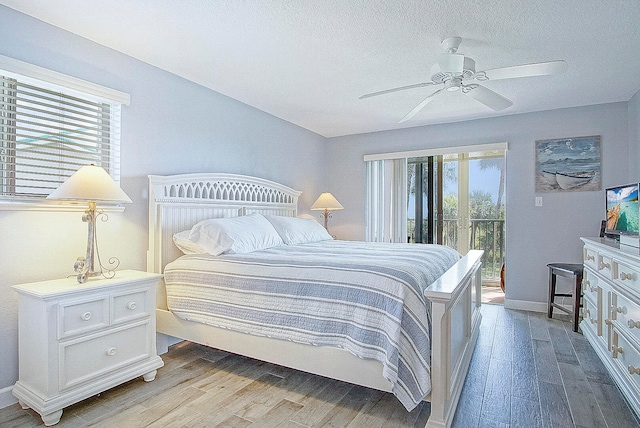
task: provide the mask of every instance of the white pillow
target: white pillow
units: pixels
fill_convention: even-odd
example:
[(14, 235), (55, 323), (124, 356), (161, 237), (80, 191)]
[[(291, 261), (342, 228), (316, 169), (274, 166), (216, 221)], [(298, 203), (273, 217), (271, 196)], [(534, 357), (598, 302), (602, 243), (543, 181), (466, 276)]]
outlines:
[(262, 215), (255, 213), (247, 216), (211, 219), (202, 221), (193, 226), (189, 235), (189, 240), (195, 243), (212, 255), (219, 255), (225, 253), (241, 254), (282, 245), (283, 241), (272, 225)]
[(196, 243), (189, 239), (190, 230), (186, 230), (173, 235), (173, 241), (176, 246), (185, 254), (203, 254), (207, 252)]
[(269, 220), (284, 242), (286, 244), (297, 244), (315, 242), (327, 240), (332, 240), (333, 238), (326, 230), (323, 226), (318, 223), (313, 219), (307, 219), (291, 217), (265, 215), (266, 219)]

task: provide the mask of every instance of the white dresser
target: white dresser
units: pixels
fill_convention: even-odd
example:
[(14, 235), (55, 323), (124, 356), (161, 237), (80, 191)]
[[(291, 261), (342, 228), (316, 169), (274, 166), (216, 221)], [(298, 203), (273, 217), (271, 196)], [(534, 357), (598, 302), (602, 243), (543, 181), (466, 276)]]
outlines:
[(580, 238), (584, 243), (583, 257), (584, 261), (583, 290), (583, 320), (580, 325), (584, 335), (592, 345), (612, 377), (631, 405), (636, 414), (640, 416), (640, 257), (638, 249), (628, 248), (623, 251), (615, 241), (599, 238)]
[(145, 381), (152, 381), (163, 362), (156, 352), (155, 303), (155, 290), (161, 275), (130, 270), (118, 271), (113, 279), (94, 278), (81, 285), (74, 277), (64, 279), (17, 285), (12, 288), (19, 294), (19, 379), (12, 390), (23, 408), (30, 407), (40, 414), (46, 426), (57, 424), (65, 407), (142, 375)]

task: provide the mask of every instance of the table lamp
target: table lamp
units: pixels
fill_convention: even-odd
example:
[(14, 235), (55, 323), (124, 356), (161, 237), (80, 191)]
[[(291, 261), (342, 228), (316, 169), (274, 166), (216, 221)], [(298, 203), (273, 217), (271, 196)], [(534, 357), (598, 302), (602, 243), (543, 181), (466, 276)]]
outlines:
[(336, 199), (330, 192), (324, 192), (319, 196), (310, 209), (313, 210), (323, 210), (323, 213), (321, 213), (321, 217), (324, 217), (324, 227), (328, 232), (328, 220), (331, 216), (330, 211), (335, 210), (340, 210), (345, 209)]
[[(47, 197), (47, 199), (83, 202), (88, 203), (88, 208), (82, 218), (83, 221), (88, 223), (88, 235), (86, 257), (79, 257), (74, 265), (74, 269), (77, 274), (78, 283), (83, 283), (90, 277), (101, 275), (111, 278), (115, 275), (115, 270), (120, 261), (115, 257), (109, 258), (109, 264), (116, 265), (110, 269), (104, 268), (100, 260), (96, 238), (96, 217), (102, 215), (106, 217), (105, 213), (96, 210), (96, 203), (131, 203), (132, 201), (107, 172), (101, 167), (92, 164), (83, 166)], [(95, 259), (96, 255), (100, 270), (94, 271)]]

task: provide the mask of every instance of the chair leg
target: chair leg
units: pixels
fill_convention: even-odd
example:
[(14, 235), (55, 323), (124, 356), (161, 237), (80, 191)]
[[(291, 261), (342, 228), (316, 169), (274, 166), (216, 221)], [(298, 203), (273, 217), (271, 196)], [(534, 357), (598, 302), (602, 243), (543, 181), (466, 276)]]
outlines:
[(579, 314), (580, 314), (581, 300), (582, 275), (576, 275), (576, 280), (574, 289), (574, 293), (573, 298), (574, 296), (573, 309), (573, 331), (576, 332), (578, 331)]
[(554, 301), (556, 285), (556, 278), (555, 273), (554, 273), (552, 268), (549, 268), (549, 284), (548, 307), (548, 318), (551, 318), (553, 313), (553, 306), (552, 304)]

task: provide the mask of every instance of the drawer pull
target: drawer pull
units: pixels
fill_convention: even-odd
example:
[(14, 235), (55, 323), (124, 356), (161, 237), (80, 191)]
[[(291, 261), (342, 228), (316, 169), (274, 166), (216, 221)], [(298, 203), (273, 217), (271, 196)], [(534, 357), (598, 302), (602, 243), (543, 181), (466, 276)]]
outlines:
[(624, 353), (623, 348), (615, 345), (612, 345), (611, 349), (612, 353), (612, 358), (617, 358), (619, 352), (620, 353)]
[(117, 351), (115, 347), (111, 347), (106, 350), (107, 355), (111, 356), (115, 356)]
[(634, 280), (633, 275), (632, 273), (628, 274), (621, 272), (620, 275), (620, 279), (621, 281), (630, 280)]
[(596, 258), (592, 255), (586, 254), (585, 259), (585, 260), (590, 261), (596, 260), (594, 259)]
[(599, 267), (598, 271), (599, 270), (602, 270), (606, 268), (606, 269), (610, 269), (610, 264), (608, 263), (600, 262)]
[(128, 309), (133, 310), (135, 310), (137, 307), (137, 305), (135, 301), (131, 301), (133, 302), (130, 302), (126, 305)]
[(589, 290), (592, 294), (593, 293), (597, 291), (597, 287), (595, 287), (589, 286)]
[(92, 317), (92, 313), (87, 311), (88, 312), (84, 312), (81, 316), (81, 319), (85, 321), (89, 321)]
[(597, 324), (598, 320), (597, 322), (597, 319), (594, 319), (590, 317), (589, 318), (590, 322), (593, 324)]
[(629, 320), (628, 321), (628, 327), (631, 329), (635, 328), (640, 329), (640, 321), (635, 321), (631, 319)]
[(640, 367), (635, 367), (631, 365), (629, 365), (628, 368), (628, 370), (631, 375), (636, 374), (636, 375), (640, 375)]
[(609, 319), (605, 319), (604, 323), (608, 326), (612, 324), (612, 321)]
[(626, 307), (615, 307), (615, 312), (623, 314), (626, 314), (627, 310), (626, 312)]

